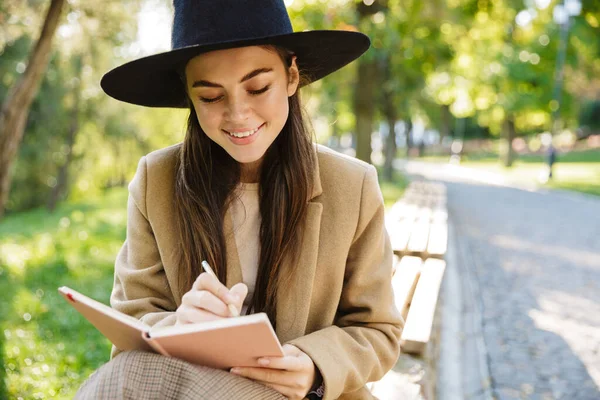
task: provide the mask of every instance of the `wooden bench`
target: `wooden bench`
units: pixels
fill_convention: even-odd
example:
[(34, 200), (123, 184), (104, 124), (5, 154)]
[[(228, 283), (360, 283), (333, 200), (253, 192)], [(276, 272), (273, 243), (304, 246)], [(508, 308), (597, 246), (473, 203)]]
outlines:
[(386, 213), (386, 224), (394, 252), (394, 267), (392, 275), (392, 284), (396, 305), (405, 322), (400, 341), (401, 353), (397, 363), (381, 380), (367, 384), (372, 394), (382, 400), (432, 400), (436, 399), (437, 361), (437, 354), (439, 350), (439, 315), (436, 320), (436, 310), (440, 289), (446, 266), (444, 258), (448, 244), (448, 213), (446, 203), (446, 190), (443, 185), (424, 181), (415, 181), (408, 186), (403, 197)]
[(448, 236), (448, 217), (445, 185), (423, 181), (413, 181), (406, 190), (404, 195), (386, 214), (386, 224), (394, 253), (394, 264), (392, 280), (396, 306), (400, 311), (405, 322), (400, 342), (402, 353), (396, 366), (379, 381), (368, 384), (372, 393), (378, 398), (384, 400), (418, 400), (435, 398), (436, 360), (437, 347), (434, 333), (435, 315), (440, 289), (446, 265), (444, 259), (447, 248)]
[(397, 257), (392, 280), (397, 306), (405, 319), (401, 342), (402, 350), (407, 353), (421, 354), (430, 338), (437, 301), (445, 268), (444, 256), (447, 250), (448, 230), (448, 217), (445, 185), (423, 181), (415, 181), (410, 184), (402, 198), (391, 209), (386, 216), (386, 226), (388, 230), (393, 250)]

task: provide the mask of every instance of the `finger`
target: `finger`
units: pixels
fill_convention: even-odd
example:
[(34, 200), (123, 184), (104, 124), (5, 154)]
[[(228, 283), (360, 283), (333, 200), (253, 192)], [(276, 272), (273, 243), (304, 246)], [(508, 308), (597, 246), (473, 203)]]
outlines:
[(198, 277), (194, 283), (193, 289), (200, 290), (206, 290), (212, 293), (217, 297), (221, 299), (224, 303), (229, 304), (234, 304), (236, 300), (229, 292), (226, 286), (223, 285), (217, 278), (210, 274), (206, 273), (201, 273)]
[(232, 287), (229, 292), (235, 297), (237, 298), (237, 300), (234, 305), (235, 305), (238, 310), (241, 310), (245, 299), (248, 293), (248, 288), (245, 284), (240, 282)]
[(191, 291), (185, 294), (182, 301), (185, 305), (205, 310), (221, 317), (228, 317), (229, 315), (227, 304), (210, 292), (205, 290), (199, 291)]
[(299, 358), (294, 356), (285, 356), (283, 357), (263, 357), (258, 359), (258, 363), (263, 367), (267, 367), (272, 369), (276, 369), (290, 371), (301, 371), (309, 368), (312, 365), (308, 365)]
[(300, 354), (304, 354), (300, 349), (293, 345), (289, 344), (285, 344), (282, 346), (283, 352), (286, 355), (290, 355), (297, 356)]
[(223, 317), (218, 316), (210, 312), (205, 311), (194, 307), (182, 306), (177, 312), (177, 319), (180, 324), (185, 324), (205, 322), (223, 319)]
[(294, 385), (296, 380), (295, 378), (296, 374), (286, 371), (268, 368), (248, 367), (236, 367), (231, 369), (231, 373), (248, 378), (249, 379), (273, 383), (285, 386), (290, 386)]
[(290, 344), (286, 344), (282, 346), (283, 353), (286, 355), (283, 357), (263, 357), (258, 359), (258, 362), (261, 366), (278, 369), (283, 369), (291, 371), (299, 371), (311, 368), (313, 363), (311, 359), (297, 347)]

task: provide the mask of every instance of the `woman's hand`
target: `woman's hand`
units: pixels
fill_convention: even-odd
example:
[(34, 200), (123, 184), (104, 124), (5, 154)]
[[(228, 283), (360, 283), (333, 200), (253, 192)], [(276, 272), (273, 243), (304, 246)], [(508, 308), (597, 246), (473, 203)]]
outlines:
[(190, 290), (182, 298), (182, 303), (176, 311), (177, 320), (176, 325), (210, 321), (230, 317), (232, 316), (228, 308), (228, 304), (234, 305), (240, 313), (244, 300), (248, 292), (247, 286), (243, 283), (239, 283), (235, 285), (229, 290), (213, 276), (207, 273), (201, 273)]
[(232, 373), (251, 379), (272, 388), (292, 400), (303, 399), (308, 393), (315, 382), (316, 372), (316, 368), (311, 358), (305, 353), (293, 345), (287, 344), (283, 346), (285, 357), (265, 357), (258, 359), (258, 363), (264, 367), (238, 367), (230, 369)]

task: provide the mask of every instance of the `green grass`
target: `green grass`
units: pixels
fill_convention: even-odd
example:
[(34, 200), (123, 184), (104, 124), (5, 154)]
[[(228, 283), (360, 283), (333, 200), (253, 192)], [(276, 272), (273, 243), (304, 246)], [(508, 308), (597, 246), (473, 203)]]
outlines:
[[(544, 155), (525, 155), (518, 158), (514, 163), (512, 168), (505, 168), (498, 159), (496, 154), (476, 154), (464, 156), (460, 164), (465, 167), (485, 170), (501, 174), (513, 182), (525, 184), (533, 184), (543, 187), (570, 190), (600, 196), (600, 149), (589, 150), (558, 154), (556, 163), (553, 169), (553, 180), (547, 183), (541, 183), (540, 178), (546, 170), (546, 161)], [(447, 162), (449, 157), (433, 156), (423, 158), (422, 161), (441, 162)]]
[(56, 289), (64, 284), (108, 304), (112, 283), (114, 259), (125, 237), (127, 192), (125, 188), (112, 189), (101, 201), (75, 204), (62, 204), (52, 215), (43, 209), (7, 216), (0, 224), (0, 363), (4, 366), (0, 372), (0, 398), (23, 399), (72, 398), (78, 388), (90, 373), (109, 359), (110, 343), (60, 297)]
[(383, 175), (382, 171), (378, 167), (379, 182), (380, 186), (384, 199), (386, 209), (389, 209), (403, 194), (405, 189), (409, 183), (408, 179), (399, 173), (395, 171), (393, 177), (392, 181), (387, 181), (383, 179)]

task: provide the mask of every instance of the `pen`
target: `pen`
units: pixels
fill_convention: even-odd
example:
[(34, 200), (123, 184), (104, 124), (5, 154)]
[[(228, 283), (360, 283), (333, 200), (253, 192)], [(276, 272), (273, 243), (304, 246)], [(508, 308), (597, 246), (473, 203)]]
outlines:
[[(201, 264), (205, 272), (211, 275), (217, 279), (218, 281), (218, 278), (210, 266), (207, 261), (203, 260)], [(239, 313), (236, 307), (232, 304), (227, 304), (228, 308), (232, 317), (239, 317)]]

